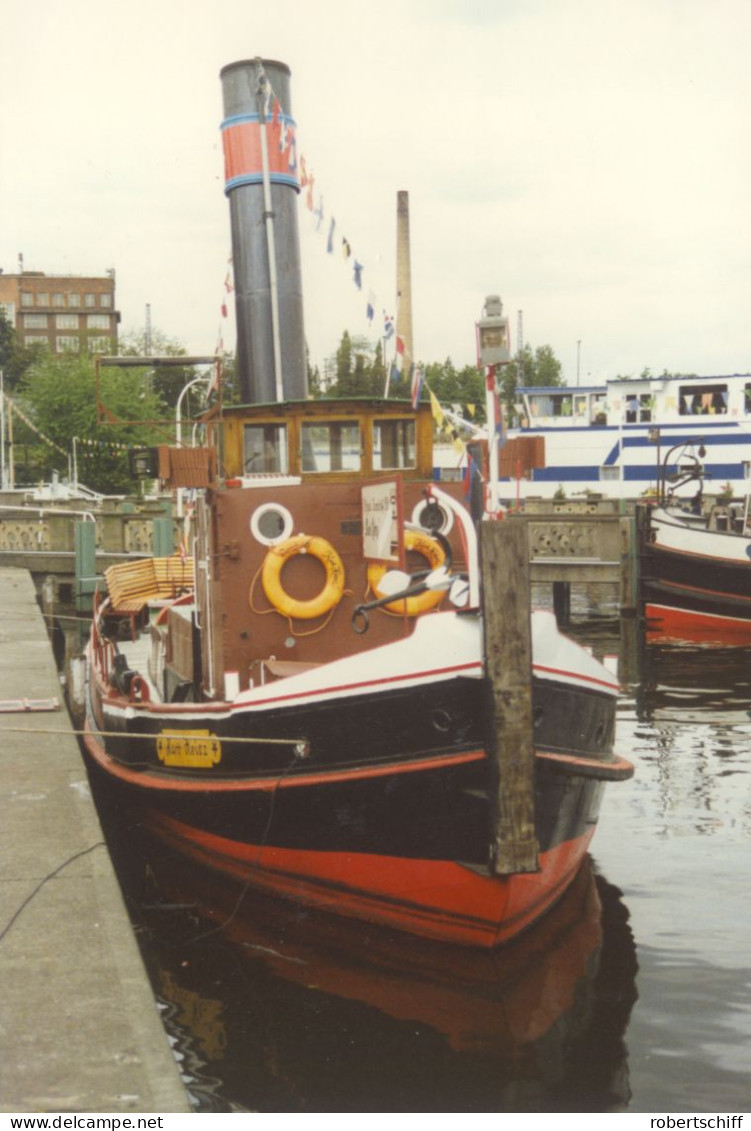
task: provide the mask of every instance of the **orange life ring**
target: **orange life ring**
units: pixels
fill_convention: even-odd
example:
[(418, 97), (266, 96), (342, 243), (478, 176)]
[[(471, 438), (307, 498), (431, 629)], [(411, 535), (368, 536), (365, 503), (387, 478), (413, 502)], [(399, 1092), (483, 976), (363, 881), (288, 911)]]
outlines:
[[(309, 620), (325, 615), (339, 603), (344, 592), (345, 574), (343, 563), (334, 547), (322, 537), (299, 534), (271, 547), (263, 563), (261, 579), (266, 597), (278, 612), (290, 618)], [(281, 576), (284, 565), (291, 558), (300, 554), (309, 554), (317, 559), (324, 567), (326, 575), (324, 586), (318, 595), (308, 600), (301, 600), (291, 597), (283, 588)]]
[[(441, 544), (426, 533), (406, 529), (404, 536), (404, 545), (406, 550), (416, 552), (425, 558), (432, 570), (444, 563), (446, 556)], [(399, 599), (383, 607), (396, 614), (414, 617), (437, 606), (443, 598), (444, 594), (443, 590), (427, 590), (414, 596)], [(372, 563), (368, 568), (367, 576), (370, 588), (378, 600), (383, 596), (378, 586), (389, 567), (383, 563)]]

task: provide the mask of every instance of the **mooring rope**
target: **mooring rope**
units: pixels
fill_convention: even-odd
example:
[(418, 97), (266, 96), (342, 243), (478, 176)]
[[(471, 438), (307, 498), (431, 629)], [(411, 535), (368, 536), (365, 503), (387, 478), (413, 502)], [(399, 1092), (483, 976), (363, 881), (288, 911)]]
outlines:
[[(174, 733), (157, 732), (103, 731), (90, 729), (41, 727), (23, 727), (5, 726), (0, 724), (0, 733), (14, 733), (48, 735), (70, 735), (76, 737), (85, 737), (89, 735), (94, 737), (130, 739), (158, 738), (178, 738), (182, 736), (180, 731), (176, 729)], [(309, 740), (302, 738), (275, 738), (235, 736), (210, 734), (198, 736), (188, 734), (183, 737), (190, 737), (210, 739), (215, 738), (224, 743), (301, 746), (307, 746)]]

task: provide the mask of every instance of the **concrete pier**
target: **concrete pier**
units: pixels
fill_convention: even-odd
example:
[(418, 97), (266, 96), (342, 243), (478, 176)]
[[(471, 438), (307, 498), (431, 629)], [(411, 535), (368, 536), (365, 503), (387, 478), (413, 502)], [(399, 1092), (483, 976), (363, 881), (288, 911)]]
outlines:
[[(191, 1107), (158, 1012), (104, 842), (78, 744), (63, 701), (53, 655), (30, 575), (19, 569), (0, 569), (0, 1026), (0, 1110), (5, 1112), (186, 1113)], [(18, 710), (9, 700), (37, 701), (58, 698), (59, 711)]]

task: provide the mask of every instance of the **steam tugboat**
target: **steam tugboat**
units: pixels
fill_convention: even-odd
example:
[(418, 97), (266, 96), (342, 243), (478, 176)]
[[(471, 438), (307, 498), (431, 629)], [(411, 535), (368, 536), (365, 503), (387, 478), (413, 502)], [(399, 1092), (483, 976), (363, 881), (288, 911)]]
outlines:
[[(433, 482), (431, 408), (401, 400), (308, 400), (293, 176), (268, 140), (281, 117), (289, 130), (289, 72), (283, 64), (252, 60), (223, 69), (226, 184), (231, 208), (238, 322), (237, 358), (245, 405), (223, 409), (208, 420), (204, 447), (159, 449), (159, 475), (166, 487), (196, 490), (193, 555), (124, 563), (107, 570), (108, 596), (97, 604), (88, 647), (88, 711), (86, 745), (93, 771), (158, 837), (198, 864), (289, 900), (423, 936), (488, 948), (513, 938), (548, 910), (572, 882), (588, 851), (605, 784), (631, 776), (632, 767), (612, 753), (618, 683), (590, 654), (560, 634), (551, 613), (531, 614), (530, 724), (535, 742), (527, 780), (533, 811), (534, 860), (516, 869), (497, 866), (495, 811), (509, 784), (489, 755), (503, 720), (490, 702), (487, 656), (492, 649), (480, 551), (482, 527), (499, 527), (492, 491), (475, 490), (468, 501), (462, 484)], [(279, 117), (266, 115), (270, 87), (284, 109)], [(492, 450), (484, 474), (492, 477)]]

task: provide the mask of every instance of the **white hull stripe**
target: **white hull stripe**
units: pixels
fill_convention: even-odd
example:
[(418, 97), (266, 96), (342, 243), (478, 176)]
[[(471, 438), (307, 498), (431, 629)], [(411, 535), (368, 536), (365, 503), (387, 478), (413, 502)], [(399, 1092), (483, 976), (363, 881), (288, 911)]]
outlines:
[[(312, 705), (333, 700), (351, 698), (363, 693), (374, 694), (391, 689), (397, 685), (402, 688), (415, 687), (457, 677), (482, 678), (483, 670), (481, 663), (471, 662), (441, 669), (362, 681), (335, 687), (320, 687), (290, 694), (281, 693), (235, 704), (228, 704), (228, 708), (215, 712), (208, 710), (196, 711), (195, 708), (162, 710), (162, 705), (150, 702), (142, 707), (121, 707), (111, 699), (106, 702), (106, 711), (113, 716), (131, 718), (148, 713), (176, 716), (184, 720), (215, 718), (224, 718), (239, 714), (251, 714), (272, 708), (282, 708), (302, 703)], [(619, 684), (605, 680), (535, 664), (532, 669), (540, 679), (566, 683), (588, 690), (596, 689), (612, 694), (618, 694)]]

